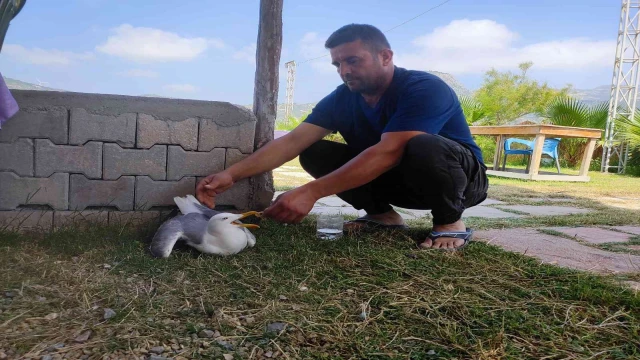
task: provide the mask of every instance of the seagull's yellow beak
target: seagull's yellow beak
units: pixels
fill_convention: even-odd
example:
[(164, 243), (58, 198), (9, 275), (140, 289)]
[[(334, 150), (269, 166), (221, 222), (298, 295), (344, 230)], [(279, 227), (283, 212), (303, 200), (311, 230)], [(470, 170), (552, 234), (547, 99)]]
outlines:
[(244, 224), (239, 222), (239, 219), (240, 220), (253, 215), (260, 217), (262, 216), (262, 212), (252, 211), (248, 211), (250, 212), (242, 213), (240, 218), (233, 222), (233, 224), (239, 227), (242, 227), (251, 229), (255, 229), (260, 228), (258, 225), (254, 224)]
[(256, 229), (260, 228), (260, 226), (256, 224), (250, 224), (237, 223), (233, 224), (239, 227), (242, 227), (252, 229)]

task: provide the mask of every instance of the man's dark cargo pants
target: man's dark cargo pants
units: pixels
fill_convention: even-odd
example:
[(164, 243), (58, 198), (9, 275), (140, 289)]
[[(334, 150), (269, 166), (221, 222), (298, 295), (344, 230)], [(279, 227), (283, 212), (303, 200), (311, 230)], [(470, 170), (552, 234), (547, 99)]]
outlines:
[[(367, 184), (338, 194), (337, 195), (358, 210), (363, 209), (369, 214), (380, 214), (392, 209), (392, 205), (409, 209), (431, 210), (434, 225), (441, 225), (453, 223), (460, 219), (464, 210), (486, 200), (488, 184), (485, 166), (478, 161), (469, 149), (454, 141), (437, 135), (423, 134), (412, 138), (407, 144), (403, 158), (398, 165)], [(301, 165), (313, 178), (319, 178), (336, 170), (358, 155), (358, 152), (344, 144), (322, 140), (308, 148), (300, 154)]]

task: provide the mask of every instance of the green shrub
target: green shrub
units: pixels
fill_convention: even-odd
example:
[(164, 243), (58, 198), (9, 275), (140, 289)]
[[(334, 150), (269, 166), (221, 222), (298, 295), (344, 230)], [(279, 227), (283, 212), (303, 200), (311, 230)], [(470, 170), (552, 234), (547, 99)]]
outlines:
[(284, 131), (291, 131), (294, 129), (304, 121), (309, 114), (310, 113), (306, 113), (299, 117), (288, 116), (290, 117), (285, 121), (286, 120), (277, 121), (275, 125), (275, 129), (277, 130)]
[(324, 138), (324, 140), (327, 140), (341, 143), (346, 144), (346, 142), (340, 133), (331, 133)]
[(491, 163), (494, 157), (496, 149), (496, 140), (494, 137), (480, 136), (475, 136), (474, 139), (477, 145), (481, 148), (483, 158), (485, 163)]

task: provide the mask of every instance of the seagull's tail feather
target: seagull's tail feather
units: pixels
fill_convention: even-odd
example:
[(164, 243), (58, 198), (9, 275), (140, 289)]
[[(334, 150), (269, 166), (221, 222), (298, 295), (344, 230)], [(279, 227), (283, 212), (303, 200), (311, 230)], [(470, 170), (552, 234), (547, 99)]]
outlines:
[(188, 195), (185, 197), (174, 197), (174, 201), (180, 210), (180, 212), (184, 215), (191, 213), (197, 213), (205, 215), (211, 217), (218, 213), (217, 211), (210, 209), (202, 204), (192, 195)]
[(171, 253), (175, 244), (184, 234), (184, 230), (180, 221), (174, 218), (168, 220), (161, 225), (156, 232), (151, 242), (149, 249), (152, 255), (157, 258), (167, 258)]

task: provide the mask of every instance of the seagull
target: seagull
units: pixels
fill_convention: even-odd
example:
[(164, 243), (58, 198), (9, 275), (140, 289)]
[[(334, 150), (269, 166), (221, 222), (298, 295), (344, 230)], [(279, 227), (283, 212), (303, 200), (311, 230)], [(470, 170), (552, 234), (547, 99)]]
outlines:
[(169, 257), (176, 242), (181, 239), (185, 240), (186, 244), (204, 253), (226, 256), (238, 253), (247, 247), (254, 247), (257, 238), (248, 230), (260, 227), (254, 224), (242, 224), (240, 220), (252, 215), (261, 216), (260, 212), (252, 211), (241, 214), (226, 213), (210, 209), (202, 204), (191, 194), (185, 197), (174, 197), (174, 201), (182, 214), (166, 221), (158, 228), (151, 242), (150, 251), (154, 257), (163, 258)]

